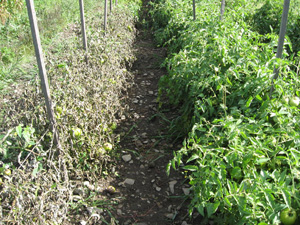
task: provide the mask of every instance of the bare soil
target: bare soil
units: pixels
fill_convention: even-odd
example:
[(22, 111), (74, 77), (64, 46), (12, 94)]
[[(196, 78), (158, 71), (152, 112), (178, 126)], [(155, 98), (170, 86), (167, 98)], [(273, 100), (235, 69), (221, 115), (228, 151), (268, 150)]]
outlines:
[(159, 107), (157, 102), (158, 90), (158, 84), (160, 77), (166, 74), (166, 70), (160, 67), (166, 55), (166, 50), (163, 48), (157, 48), (149, 31), (140, 30), (135, 44), (136, 56), (137, 59), (131, 69), (135, 76), (133, 86), (129, 91), (129, 97), (127, 101), (129, 108), (127, 117), (117, 130), (121, 137), (119, 149), (120, 153), (119, 158), (116, 162), (116, 166), (114, 170), (115, 176), (105, 180), (110, 182), (105, 185), (115, 187), (116, 191), (114, 194), (109, 191), (105, 193), (107, 200), (118, 202), (111, 211), (112, 217), (116, 220), (111, 220), (111, 224), (161, 225), (164, 224), (199, 224), (199, 219), (197, 215), (192, 218), (188, 217), (189, 189), (189, 185), (183, 174), (172, 170), (168, 177), (166, 170), (167, 165), (173, 155), (173, 151), (180, 149), (182, 140), (173, 140), (168, 134), (168, 129), (170, 122), (177, 114), (175, 109), (163, 107)]

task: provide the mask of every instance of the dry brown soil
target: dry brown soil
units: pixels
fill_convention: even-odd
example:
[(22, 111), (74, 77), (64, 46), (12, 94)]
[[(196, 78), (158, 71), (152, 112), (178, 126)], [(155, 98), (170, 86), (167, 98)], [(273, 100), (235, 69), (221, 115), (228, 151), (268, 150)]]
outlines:
[(173, 151), (181, 147), (181, 140), (174, 141), (168, 135), (168, 131), (169, 121), (176, 116), (176, 110), (170, 109), (160, 109), (157, 102), (158, 88), (158, 83), (161, 76), (166, 74), (165, 69), (160, 67), (166, 55), (165, 49), (161, 48), (157, 48), (153, 42), (151, 34), (147, 31), (139, 31), (135, 45), (136, 55), (137, 59), (131, 69), (135, 76), (133, 86), (129, 92), (128, 104), (129, 110), (126, 120), (121, 124), (117, 130), (121, 134), (120, 151), (120, 159), (116, 162), (115, 177), (111, 177), (109, 184), (117, 189), (115, 194), (106, 193), (106, 197), (111, 200), (115, 200), (118, 204), (113, 207), (111, 213), (116, 220), (115, 224), (157, 225), (170, 224), (199, 224), (197, 214), (192, 219), (188, 215), (188, 210), (187, 205), (189, 200), (188, 196), (189, 186), (183, 174), (171, 170), (169, 177), (166, 172), (167, 163), (172, 159)]

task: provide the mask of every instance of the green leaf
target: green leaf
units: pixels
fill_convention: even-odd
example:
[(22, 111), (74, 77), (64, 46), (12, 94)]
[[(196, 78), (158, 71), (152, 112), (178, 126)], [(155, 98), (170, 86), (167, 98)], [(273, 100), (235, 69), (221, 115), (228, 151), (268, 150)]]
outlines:
[(278, 181), (279, 185), (285, 184), (284, 183), (286, 178), (286, 174), (287, 170), (285, 169), (280, 175), (280, 177)]
[(232, 205), (228, 198), (225, 197), (224, 200), (225, 205), (226, 205), (231, 208), (232, 206)]
[(204, 217), (205, 216), (204, 213), (204, 207), (202, 205), (198, 205), (200, 206), (197, 206), (197, 209), (200, 214)]
[(191, 171), (197, 171), (198, 169), (198, 167), (194, 165), (187, 165), (183, 167), (183, 169)]
[(268, 158), (261, 158), (256, 160), (256, 164), (261, 164), (265, 163), (271, 159)]
[(251, 95), (246, 104), (247, 109), (251, 104), (253, 99), (253, 98)]
[(228, 76), (226, 79), (227, 81), (230, 85), (230, 86), (234, 86), (233, 85), (229, 79)]
[(214, 203), (208, 203), (206, 207), (207, 211), (207, 215), (208, 213), (207, 217), (210, 218), (211, 216), (212, 215), (216, 212), (220, 204), (220, 202), (216, 202)]
[(272, 196), (272, 191), (270, 189), (266, 189), (265, 191), (264, 189), (265, 196), (269, 205), (273, 210), (275, 206), (275, 201), (274, 201), (275, 199), (273, 195)]
[(32, 176), (35, 177), (36, 177), (37, 173), (41, 171), (43, 168), (43, 167), (42, 163), (38, 163), (38, 165), (33, 169)]
[(289, 192), (285, 189), (283, 189), (282, 191), (281, 189), (283, 196), (283, 198), (286, 204), (290, 209), (291, 207), (291, 196)]
[(22, 136), (22, 126), (23, 126), (21, 123), (20, 125), (16, 127), (16, 131), (18, 136), (21, 138)]
[(260, 95), (256, 95), (256, 99), (259, 99), (257, 100), (262, 101), (263, 100)]
[(241, 179), (243, 176), (242, 171), (240, 167), (234, 167), (231, 172), (231, 176), (236, 179)]
[(168, 177), (170, 174), (170, 170), (172, 163), (170, 161), (167, 165), (166, 170)]
[(187, 161), (187, 163), (188, 163), (194, 160), (199, 158), (199, 155), (195, 154), (191, 156)]

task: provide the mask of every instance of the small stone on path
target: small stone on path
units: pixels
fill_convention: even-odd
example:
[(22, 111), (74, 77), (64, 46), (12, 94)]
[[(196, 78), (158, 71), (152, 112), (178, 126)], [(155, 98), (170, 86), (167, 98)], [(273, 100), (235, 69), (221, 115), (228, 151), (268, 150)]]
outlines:
[(126, 178), (124, 182), (125, 184), (132, 185), (136, 182), (135, 181), (134, 179)]
[(169, 187), (172, 194), (174, 194), (174, 187), (177, 182), (178, 181), (174, 180), (169, 182)]
[(190, 188), (182, 188), (183, 191), (185, 195), (189, 195), (190, 193)]
[(129, 154), (127, 155), (123, 155), (122, 158), (125, 162), (129, 162), (131, 159), (131, 155)]

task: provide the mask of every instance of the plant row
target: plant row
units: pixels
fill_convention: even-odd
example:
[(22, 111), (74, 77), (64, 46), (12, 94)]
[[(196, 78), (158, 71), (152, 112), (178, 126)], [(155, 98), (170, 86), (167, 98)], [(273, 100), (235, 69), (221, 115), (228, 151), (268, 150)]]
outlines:
[[(46, 69), (48, 74), (50, 90), (57, 124), (56, 128), (59, 135), (60, 147), (55, 145), (47, 117), (46, 109), (38, 75), (30, 70), (33, 66), (17, 71), (31, 73), (34, 79), (24, 79), (24, 83), (15, 81), (11, 86), (13, 91), (1, 95), (0, 146), (0, 198), (2, 221), (6, 222), (48, 224), (73, 224), (78, 222), (78, 208), (87, 207), (98, 189), (98, 179), (108, 173), (113, 166), (111, 156), (116, 154), (115, 145), (118, 141), (118, 137), (113, 131), (124, 116), (125, 104), (122, 99), (126, 98), (126, 91), (132, 82), (132, 76), (127, 69), (134, 60), (132, 48), (135, 38), (135, 30), (134, 26), (138, 7), (138, 1), (131, 2), (119, 1), (118, 7), (114, 8), (114, 14), (109, 16), (108, 22), (109, 26), (106, 32), (101, 30), (103, 21), (103, 9), (95, 7), (93, 13), (87, 14), (86, 20), (87, 34), (89, 40), (89, 51), (85, 52), (81, 46), (80, 24), (77, 22), (69, 24), (62, 32), (58, 32), (50, 41), (51, 45), (46, 45), (45, 52)], [(75, 194), (77, 189), (81, 190), (80, 194)]]
[[(260, 34), (254, 24), (263, 23), (263, 18), (257, 22), (257, 15), (265, 6), (261, 1), (227, 1), (224, 20), (220, 21), (220, 1), (202, 1), (197, 4), (197, 19), (193, 22), (191, 3), (181, 0), (166, 0), (153, 2), (151, 14), (157, 43), (168, 47), (169, 55), (165, 62), (168, 73), (160, 81), (161, 93), (165, 93), (172, 104), (178, 108), (180, 115), (173, 121), (172, 132), (185, 137), (184, 146), (174, 153), (174, 157), (169, 166), (175, 169), (180, 168), (188, 173), (192, 192), (191, 196), (190, 214), (198, 213), (202, 215), (204, 221), (211, 220), (218, 224), (280, 224), (280, 211), (289, 207), (299, 212), (300, 204), (299, 181), (300, 177), (299, 162), (300, 150), (299, 115), (299, 57), (292, 49), (293, 43), (289, 42), (294, 36), (287, 39), (283, 59), (275, 59), (278, 34), (273, 32)], [(280, 69), (280, 78), (274, 81), (275, 92), (270, 96), (274, 66)]]

